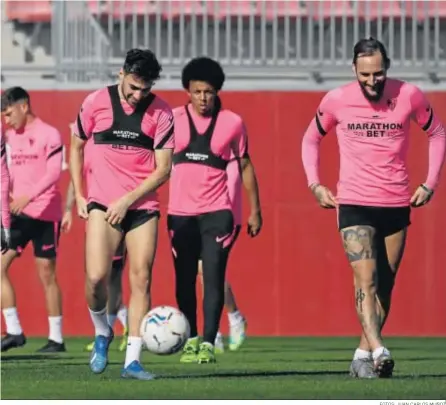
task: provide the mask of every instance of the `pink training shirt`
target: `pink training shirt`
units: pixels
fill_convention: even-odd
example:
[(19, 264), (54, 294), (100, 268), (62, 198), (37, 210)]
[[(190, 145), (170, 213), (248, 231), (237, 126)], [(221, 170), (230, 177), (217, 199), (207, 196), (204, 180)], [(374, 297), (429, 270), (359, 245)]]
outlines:
[(409, 205), (411, 196), (406, 161), (409, 143), (410, 125), (411, 118), (428, 134), (429, 148), (429, 168), (425, 184), (433, 190), (437, 186), (442, 166), (445, 158), (446, 142), (445, 130), (421, 90), (412, 84), (389, 78), (386, 82), (383, 96), (379, 102), (371, 103), (364, 96), (358, 82), (354, 82), (328, 92), (321, 102), (316, 114), (303, 138), (302, 149), (302, 158), (309, 185), (320, 182), (318, 173), (319, 155), (319, 144), (325, 135), (335, 126), (340, 150), (340, 175), (337, 190), (337, 200), (341, 204), (396, 207)]
[[(114, 113), (108, 88), (104, 88), (90, 94), (83, 103), (78, 118), (75, 129), (76, 135), (91, 142), (88, 161), (88, 203), (93, 201), (106, 206), (122, 197), (136, 188), (155, 170), (156, 166), (154, 150), (161, 149), (174, 149), (174, 128), (172, 111), (166, 102), (156, 96), (144, 113), (139, 134), (131, 132), (114, 121)], [(156, 192), (152, 192), (133, 204), (129, 209), (138, 209), (159, 210), (159, 204)], [(118, 140), (113, 144), (96, 143), (95, 134), (108, 130)], [(136, 146), (129, 146), (127, 141), (135, 138), (144, 142), (153, 142), (153, 150)], [(123, 100), (119, 103), (125, 115), (131, 115), (134, 111), (133, 107)], [(150, 139), (140, 139), (141, 135)]]
[[(235, 162), (230, 162), (225, 171), (200, 164), (192, 163), (183, 163), (173, 166), (170, 181), (170, 188), (168, 213), (172, 215), (198, 215), (204, 213), (227, 209), (231, 209), (237, 214), (239, 208), (241, 218), (241, 201), (236, 198), (231, 202), (231, 195), (236, 196), (237, 181), (233, 171)], [(230, 110), (222, 109), (219, 113), (211, 140), (211, 149), (214, 154), (225, 160), (239, 159), (247, 154), (247, 133), (242, 118)], [(185, 107), (174, 108), (174, 116), (176, 133), (174, 154), (186, 149), (190, 141), (190, 129)], [(188, 109), (199, 135), (203, 135), (210, 124), (212, 117), (200, 117), (189, 104)], [(238, 218), (234, 218), (235, 224), (242, 221)], [(228, 169), (230, 173), (228, 184)]]
[(5, 137), (2, 129), (1, 136), (1, 223), (4, 228), (9, 229), (11, 221), (10, 220), (9, 197), (10, 183), (10, 179), (9, 172), (7, 164), (7, 159), (6, 148)]
[(31, 199), (30, 203), (25, 207), (22, 213), (36, 219), (53, 222), (62, 220), (62, 198), (57, 183), (60, 177), (62, 169), (63, 146), (61, 136), (57, 129), (44, 122), (36, 117), (31, 123), (27, 124), (23, 130), (17, 131), (10, 129), (6, 132), (7, 142), (10, 148), (11, 159), (10, 166), (11, 185), (13, 198), (26, 196)]

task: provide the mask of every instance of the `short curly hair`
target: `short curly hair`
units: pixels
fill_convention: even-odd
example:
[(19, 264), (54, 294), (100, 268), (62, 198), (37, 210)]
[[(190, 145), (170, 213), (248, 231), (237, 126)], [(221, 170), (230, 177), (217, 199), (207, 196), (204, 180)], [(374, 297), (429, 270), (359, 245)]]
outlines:
[(211, 85), (217, 92), (222, 89), (225, 79), (225, 74), (220, 64), (216, 61), (207, 57), (198, 57), (191, 60), (182, 70), (182, 84), (184, 89), (189, 89), (190, 81), (202, 81)]
[(123, 67), (124, 74), (132, 74), (141, 79), (145, 82), (151, 82), (159, 79), (162, 67), (158, 61), (155, 54), (151, 50), (147, 49), (140, 49), (134, 48), (127, 52)]

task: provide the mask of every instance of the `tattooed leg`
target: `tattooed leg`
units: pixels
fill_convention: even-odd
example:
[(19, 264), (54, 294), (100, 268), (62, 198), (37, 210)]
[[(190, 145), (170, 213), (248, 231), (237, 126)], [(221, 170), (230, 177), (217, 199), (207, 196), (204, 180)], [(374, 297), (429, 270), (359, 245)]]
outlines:
[(357, 314), (363, 329), (364, 334), (368, 342), (369, 347), (373, 350), (383, 345), (380, 332), (381, 328), (379, 315), (377, 312), (377, 253), (375, 237), (375, 228), (368, 226), (353, 226), (341, 230), (341, 234), (346, 254), (354, 272), (355, 298), (355, 303)]
[[(377, 312), (379, 316), (381, 333), (389, 314), (391, 303), (391, 298), (396, 276), (403, 256), (406, 241), (407, 229), (404, 229), (396, 233), (388, 236), (384, 238), (380, 237), (377, 241), (377, 254), (378, 276), (377, 301)], [(366, 337), (363, 332), (360, 342), (359, 348), (367, 351), (371, 351)]]

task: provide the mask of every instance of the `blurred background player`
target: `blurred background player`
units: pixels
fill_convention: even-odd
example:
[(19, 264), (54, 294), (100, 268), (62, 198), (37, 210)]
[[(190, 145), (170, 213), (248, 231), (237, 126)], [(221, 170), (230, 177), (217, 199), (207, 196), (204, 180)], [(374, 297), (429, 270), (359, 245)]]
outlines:
[[(86, 241), (86, 296), (95, 330), (95, 342), (90, 359), (90, 368), (95, 373), (102, 373), (107, 366), (109, 345), (113, 339), (113, 332), (107, 322), (106, 307), (108, 298), (107, 283), (114, 255), (124, 236), (130, 263), (129, 274), (131, 293), (129, 304), (129, 335), (124, 366), (120, 377), (150, 380), (155, 376), (144, 370), (140, 362), (142, 343), (140, 332), (140, 324), (150, 305), (151, 272), (156, 251), (159, 211), (159, 204), (156, 191), (170, 176), (174, 139), (174, 129), (172, 111), (166, 103), (151, 92), (152, 86), (160, 77), (161, 67), (154, 54), (149, 50), (133, 49), (127, 52), (123, 68), (120, 72), (120, 83), (92, 92), (82, 104), (71, 145), (70, 166), (79, 217), (88, 219)], [(82, 182), (83, 151), (86, 143), (92, 137), (90, 150), (87, 200), (84, 196)]]
[[(180, 361), (185, 363), (215, 363), (214, 345), (224, 304), (224, 290), (226, 267), (229, 253), (237, 232), (229, 196), (226, 169), (230, 160), (239, 159), (243, 172), (248, 165), (247, 136), (243, 120), (233, 112), (222, 108), (218, 93), (222, 88), (225, 78), (224, 72), (218, 62), (206, 57), (192, 59), (184, 68), (182, 74), (182, 83), (190, 98), (190, 103), (174, 110), (176, 133), (174, 160), (170, 185), (168, 216), (168, 228), (171, 240), (176, 279), (176, 295), (178, 306), (188, 319), (191, 327), (191, 337), (185, 345)], [(197, 304), (195, 287), (197, 276), (199, 258), (203, 260), (204, 297), (203, 301), (204, 323), (203, 343), (199, 343), (196, 314)], [(256, 199), (256, 208), (248, 220), (248, 231), (251, 236), (256, 236), (260, 230), (262, 221), (257, 189), (250, 183), (249, 195), (251, 204)]]
[(2, 254), (8, 250), (10, 241), (10, 224), (11, 222), (9, 204), (10, 180), (8, 167), (7, 162), (6, 147), (5, 136), (3, 132), (3, 126), (1, 129), (1, 198), (1, 250)]
[[(128, 333), (127, 320), (127, 308), (122, 302), (122, 278), (125, 265), (125, 243), (123, 238), (114, 256), (108, 284), (108, 288), (107, 317), (109, 326), (113, 329), (117, 318), (123, 327), (123, 335), (118, 347), (120, 351), (125, 351), (127, 344)], [(69, 232), (71, 228), (73, 219), (72, 214), (72, 210), (75, 200), (73, 183), (70, 183), (67, 192), (65, 208), (64, 214), (62, 220), (62, 232)], [(94, 344), (94, 340), (85, 347), (86, 351), (92, 351)], [(84, 173), (89, 170), (86, 168), (88, 160), (84, 157)]]
[(10, 128), (6, 133), (7, 142), (10, 149), (11, 157), (10, 167), (12, 200), (10, 207), (12, 215), (11, 222), (11, 237), (9, 250), (2, 254), (1, 269), (2, 273), (1, 286), (2, 295), (1, 302), (7, 330), (7, 334), (1, 340), (1, 350), (6, 351), (15, 347), (22, 346), (27, 342), (18, 317), (14, 290), (8, 276), (8, 270), (15, 258), (19, 256), (29, 242), (33, 243), (39, 277), (44, 289), (49, 320), (49, 340), (38, 352), (65, 352), (65, 347), (62, 334), (62, 299), (56, 276), (56, 261), (62, 212), (61, 197), (57, 184), (60, 177), (62, 166), (62, 143), (60, 134), (55, 128), (44, 122), (33, 114), (28, 93), (21, 86), (6, 89), (1, 98), (1, 109), (5, 122)]
[[(438, 182), (445, 155), (446, 141), (445, 130), (421, 90), (412, 84), (387, 77), (390, 62), (385, 47), (380, 41), (371, 38), (360, 40), (354, 47), (353, 70), (357, 80), (327, 93), (321, 102), (316, 114), (304, 137), (302, 147), (302, 158), (309, 186), (322, 208), (337, 208), (339, 228), (345, 251), (354, 273), (356, 311), (364, 332), (350, 368), (352, 376), (362, 378), (391, 377), (394, 366), (394, 361), (382, 338), (382, 330), (389, 313), (392, 292), (397, 272), (403, 256), (411, 208), (422, 207), (430, 201)], [(411, 118), (428, 134), (429, 150), (429, 167), (426, 179), (411, 196), (406, 161)], [(340, 154), (340, 177), (336, 198), (328, 188), (320, 184), (318, 169), (320, 142), (333, 127), (336, 127)]]

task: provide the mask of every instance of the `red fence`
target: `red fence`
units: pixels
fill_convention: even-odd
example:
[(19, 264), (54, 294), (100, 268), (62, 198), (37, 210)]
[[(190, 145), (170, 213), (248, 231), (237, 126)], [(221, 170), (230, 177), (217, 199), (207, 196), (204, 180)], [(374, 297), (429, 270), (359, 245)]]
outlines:
[[(300, 158), (300, 146), (302, 137), (323, 93), (228, 92), (223, 95), (224, 106), (236, 111), (245, 119), (250, 135), (250, 149), (260, 182), (265, 224), (261, 236), (253, 241), (243, 234), (234, 250), (230, 261), (228, 277), (234, 288), (240, 308), (248, 318), (250, 335), (351, 335), (359, 333), (353, 302), (352, 274), (342, 250), (342, 245), (337, 234), (335, 213), (319, 209), (308, 191)], [(392, 310), (385, 333), (402, 335), (446, 335), (446, 210), (446, 175), (432, 203), (427, 207), (414, 211), (406, 252), (397, 282)], [(62, 235), (58, 275), (63, 292), (64, 312), (64, 331), (66, 335), (84, 335), (92, 333), (83, 287), (84, 277), (83, 260), (84, 224), (77, 219), (71, 234)], [(16, 261), (11, 270), (12, 279), (16, 289), (19, 313), (27, 335), (44, 335), (48, 332), (44, 298), (33, 263), (32, 250), (28, 248), (22, 259)], [(72, 122), (86, 93), (82, 92), (35, 91), (31, 96), (35, 113), (62, 131), (68, 146), (69, 133), (68, 124)], [(153, 305), (174, 304), (174, 279), (164, 215), (161, 223), (160, 242), (154, 270)], [(409, 163), (413, 187), (423, 181), (427, 172), (427, 136), (413, 125)], [(336, 185), (338, 169), (338, 154), (335, 136), (331, 133), (322, 144), (322, 178), (331, 188)], [(430, 93), (429, 97), (435, 110), (446, 121), (446, 93)], [(173, 107), (185, 103), (187, 97), (181, 92), (159, 92)], [(65, 173), (61, 186), (65, 193), (69, 173)], [(164, 208), (167, 198), (167, 187), (161, 193)], [(227, 329), (225, 316), (222, 330)], [(124, 295), (128, 296), (127, 281)]]

